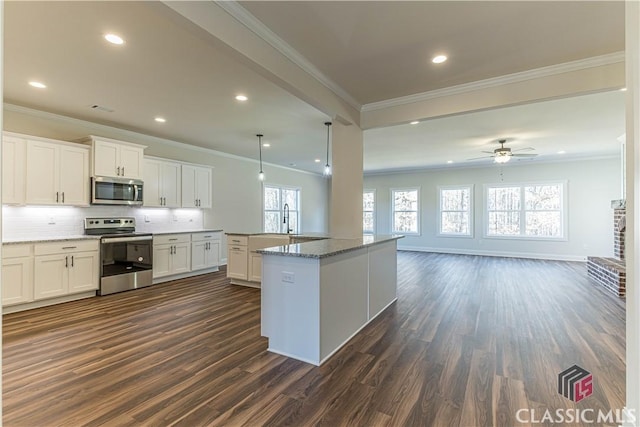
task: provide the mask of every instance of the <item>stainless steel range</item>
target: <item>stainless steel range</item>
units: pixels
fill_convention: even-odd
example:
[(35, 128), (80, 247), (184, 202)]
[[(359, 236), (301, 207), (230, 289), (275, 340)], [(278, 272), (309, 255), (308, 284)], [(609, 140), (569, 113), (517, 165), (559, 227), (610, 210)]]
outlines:
[(86, 235), (101, 235), (101, 247), (100, 254), (101, 262), (99, 295), (105, 295), (148, 286), (152, 285), (152, 271), (153, 239), (151, 233), (136, 233), (135, 228), (135, 217), (121, 217), (117, 218), (86, 218), (84, 226)]

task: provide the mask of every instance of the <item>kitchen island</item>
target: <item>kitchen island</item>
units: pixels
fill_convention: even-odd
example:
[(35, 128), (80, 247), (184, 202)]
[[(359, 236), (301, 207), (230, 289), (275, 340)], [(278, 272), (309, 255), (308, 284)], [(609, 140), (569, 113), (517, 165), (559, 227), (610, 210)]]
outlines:
[(262, 257), (261, 334), (269, 339), (269, 351), (287, 356), (319, 366), (377, 316), (396, 300), (397, 278), (397, 240), (403, 236), (384, 236), (378, 235), (352, 239), (328, 239), (256, 250)]

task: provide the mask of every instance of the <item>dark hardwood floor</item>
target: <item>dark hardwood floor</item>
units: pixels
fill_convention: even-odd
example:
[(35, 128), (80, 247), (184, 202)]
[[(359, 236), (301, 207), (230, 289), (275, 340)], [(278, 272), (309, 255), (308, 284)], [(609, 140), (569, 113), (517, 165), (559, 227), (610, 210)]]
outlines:
[[(320, 368), (267, 352), (267, 339), (260, 337), (260, 290), (229, 285), (223, 272), (172, 282), (140, 290), (48, 307), (4, 316), (3, 393), (4, 426), (250, 425), (405, 426), (519, 426), (515, 414), (519, 408), (551, 409), (568, 408), (616, 409), (624, 407), (625, 361), (625, 303), (599, 289), (587, 279), (585, 264), (529, 260), (400, 252), (398, 258), (399, 300)], [(576, 404), (557, 394), (557, 374), (575, 363), (594, 374), (594, 394)]]

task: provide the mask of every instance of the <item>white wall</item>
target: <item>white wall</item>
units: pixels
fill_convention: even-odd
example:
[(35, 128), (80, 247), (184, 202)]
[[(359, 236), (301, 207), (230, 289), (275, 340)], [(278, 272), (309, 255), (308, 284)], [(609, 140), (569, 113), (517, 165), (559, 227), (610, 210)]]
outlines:
[[(620, 162), (618, 158), (610, 158), (539, 164), (510, 164), (503, 167), (502, 182), (499, 167), (495, 165), (479, 168), (454, 168), (415, 172), (365, 176), (364, 189), (376, 189), (376, 232), (380, 234), (391, 233), (391, 188), (413, 187), (420, 186), (421, 222), (421, 236), (406, 237), (399, 241), (399, 248), (428, 251), (505, 256), (516, 256), (555, 259), (582, 260), (587, 256), (613, 256), (613, 212), (610, 206), (611, 200), (623, 198), (620, 193)], [(484, 184), (528, 182), (566, 180), (568, 197), (568, 241), (543, 241), (484, 238), (483, 221), (484, 203), (483, 198)], [(438, 237), (438, 186), (474, 184), (474, 238)]]
[[(162, 208), (150, 209), (145, 207), (145, 211), (160, 211), (151, 216), (155, 224), (177, 229), (188, 228), (191, 224), (184, 224), (190, 217), (192, 225), (200, 222), (204, 228), (222, 229), (226, 232), (259, 232), (262, 228), (262, 185), (257, 178), (259, 168), (256, 161), (240, 158), (163, 139), (89, 122), (13, 106), (4, 106), (4, 130), (62, 140), (73, 141), (91, 134), (147, 145), (146, 155), (154, 156), (188, 162), (213, 166), (213, 209), (203, 209), (202, 220), (184, 212), (178, 212), (179, 221), (173, 221), (173, 214), (167, 214), (167, 209)], [(322, 176), (265, 164), (266, 183), (296, 186), (301, 188), (301, 232), (326, 232), (328, 228), (328, 182)], [(37, 208), (31, 211), (13, 211), (5, 209), (9, 213), (4, 222), (5, 237), (12, 236), (11, 230), (19, 215), (15, 212), (35, 212), (39, 225), (48, 218)], [(57, 215), (67, 228), (76, 230), (79, 214), (60, 211)], [(93, 216), (93, 212), (103, 212), (103, 207), (82, 208), (80, 215)], [(123, 208), (134, 213), (136, 208)], [(152, 224), (146, 224), (145, 228), (153, 228)], [(53, 211), (64, 208), (51, 207)], [(145, 224), (138, 219), (140, 225)], [(19, 229), (24, 230), (22, 224)]]

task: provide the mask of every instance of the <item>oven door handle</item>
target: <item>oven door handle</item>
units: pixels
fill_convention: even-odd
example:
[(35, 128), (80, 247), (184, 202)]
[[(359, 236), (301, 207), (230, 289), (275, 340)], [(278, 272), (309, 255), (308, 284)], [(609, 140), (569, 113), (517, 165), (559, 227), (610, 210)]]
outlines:
[(152, 241), (152, 237), (148, 236), (140, 236), (138, 237), (112, 237), (114, 238), (108, 237), (103, 237), (101, 241), (103, 243), (112, 243), (127, 242), (142, 241), (146, 241), (150, 242)]

